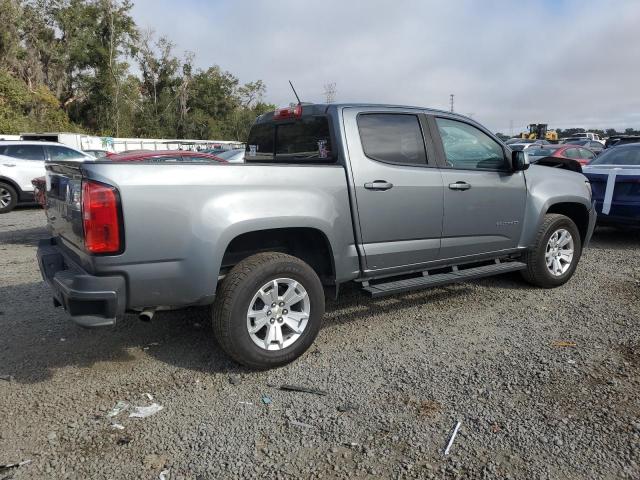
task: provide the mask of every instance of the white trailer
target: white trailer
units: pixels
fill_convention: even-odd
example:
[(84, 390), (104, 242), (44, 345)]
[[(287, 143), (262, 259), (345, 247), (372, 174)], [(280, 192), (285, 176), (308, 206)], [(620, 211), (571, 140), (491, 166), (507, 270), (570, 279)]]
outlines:
[(172, 139), (119, 138), (94, 136), (84, 134), (63, 132), (48, 132), (44, 133), (23, 133), (10, 139), (25, 140), (37, 140), (58, 142), (82, 150), (104, 150), (117, 153), (132, 150), (199, 150), (220, 148), (225, 149), (240, 148), (245, 145), (239, 141), (217, 140)]

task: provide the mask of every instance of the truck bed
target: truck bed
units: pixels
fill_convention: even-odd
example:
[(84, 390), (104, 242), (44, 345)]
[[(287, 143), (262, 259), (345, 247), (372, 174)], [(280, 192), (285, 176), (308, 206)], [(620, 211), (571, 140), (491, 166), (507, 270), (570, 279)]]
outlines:
[[(69, 259), (90, 274), (124, 277), (127, 285), (126, 309), (137, 309), (149, 306), (197, 305), (212, 303), (225, 250), (232, 240), (246, 232), (292, 226), (321, 230), (334, 248), (333, 254), (337, 278), (345, 280), (356, 278), (359, 271), (358, 257), (355, 249), (346, 175), (343, 167), (336, 165), (263, 165), (248, 164), (230, 165), (196, 164), (120, 163), (105, 162), (61, 163), (48, 165), (48, 203), (47, 214), (51, 231), (60, 248)], [(121, 205), (124, 248), (119, 255), (90, 255), (83, 248), (82, 219), (78, 201), (79, 183), (88, 179), (110, 185), (118, 189)]]

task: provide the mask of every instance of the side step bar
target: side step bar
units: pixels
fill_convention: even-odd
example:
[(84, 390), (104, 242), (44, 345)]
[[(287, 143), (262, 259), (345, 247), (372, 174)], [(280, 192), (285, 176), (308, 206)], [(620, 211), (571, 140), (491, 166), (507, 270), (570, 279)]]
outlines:
[(455, 268), (450, 272), (424, 276), (420, 277), (374, 284), (365, 285), (363, 289), (367, 293), (374, 298), (400, 293), (453, 283), (457, 283), (494, 275), (522, 270), (526, 268), (526, 264), (521, 262), (509, 262), (499, 263), (459, 270)]

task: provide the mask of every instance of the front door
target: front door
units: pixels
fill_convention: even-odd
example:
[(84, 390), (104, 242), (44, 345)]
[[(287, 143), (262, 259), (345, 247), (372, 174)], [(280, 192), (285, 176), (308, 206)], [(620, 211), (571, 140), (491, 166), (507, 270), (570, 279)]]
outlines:
[(437, 142), (440, 155), (444, 188), (444, 208), (443, 231), (440, 258), (444, 260), (512, 249), (517, 247), (522, 229), (526, 198), (526, 186), (523, 172), (512, 172), (504, 150), (500, 144), (485, 132), (470, 123), (450, 118), (433, 118), (430, 123), (442, 142)]
[(345, 108), (343, 114), (358, 220), (356, 227), (359, 231), (359, 245), (364, 254), (367, 270), (373, 271), (390, 270), (437, 260), (439, 256), (443, 209), (443, 189), (442, 176), (435, 162), (435, 150), (425, 147), (426, 122), (419, 111), (400, 111), (393, 109)]

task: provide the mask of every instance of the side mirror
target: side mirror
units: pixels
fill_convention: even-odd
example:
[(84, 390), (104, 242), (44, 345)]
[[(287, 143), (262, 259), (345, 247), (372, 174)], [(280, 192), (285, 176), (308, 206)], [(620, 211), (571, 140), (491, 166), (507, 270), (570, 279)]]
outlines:
[(520, 150), (521, 151), (512, 151), (512, 168), (514, 172), (519, 171), (523, 171), (529, 168), (530, 164), (528, 157), (524, 151)]

